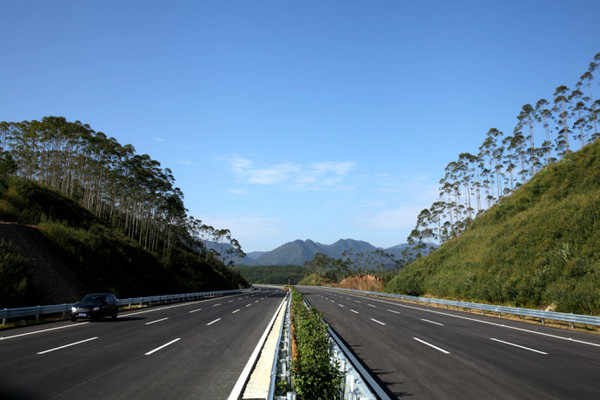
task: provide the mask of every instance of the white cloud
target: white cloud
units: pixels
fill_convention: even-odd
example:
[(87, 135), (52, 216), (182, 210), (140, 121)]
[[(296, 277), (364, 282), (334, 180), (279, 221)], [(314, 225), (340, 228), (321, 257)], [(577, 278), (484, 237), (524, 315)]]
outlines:
[(245, 189), (237, 188), (232, 188), (227, 190), (229, 191), (227, 192), (237, 195), (244, 195), (248, 193), (249, 192)]
[(157, 142), (164, 142), (165, 140), (164, 138), (160, 138), (156, 137), (151, 139), (154, 141)]
[(337, 162), (331, 161), (315, 163), (305, 165), (291, 162), (257, 166), (255, 162), (247, 158), (237, 155), (227, 157), (223, 157), (229, 165), (233, 173), (238, 179), (247, 184), (266, 185), (285, 184), (288, 189), (295, 190), (320, 190), (324, 188), (333, 186), (342, 182), (344, 178), (355, 166), (355, 162)]

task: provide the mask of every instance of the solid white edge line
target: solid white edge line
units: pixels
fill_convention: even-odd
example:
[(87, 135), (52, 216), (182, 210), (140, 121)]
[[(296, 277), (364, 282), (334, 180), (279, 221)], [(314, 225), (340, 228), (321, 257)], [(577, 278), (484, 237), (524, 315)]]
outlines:
[(60, 329), (63, 329), (73, 327), (82, 326), (86, 324), (89, 324), (89, 322), (82, 322), (80, 323), (67, 325), (58, 327), (45, 329), (19, 334), (14, 335), (5, 337), (0, 337), (0, 340), (4, 340), (21, 337), (40, 333), (43, 333)]
[(371, 320), (381, 325), (385, 326), (386, 324), (382, 322), (372, 318), (370, 318)]
[(445, 354), (449, 354), (451, 353), (441, 348), (427, 342), (418, 338), (414, 337), (413, 338), (413, 339), (419, 342), (437, 350)]
[(221, 318), (217, 318), (219, 319), (216, 319), (206, 324), (208, 326), (209, 326), (221, 320)]
[(282, 301), (273, 316), (266, 329), (250, 357), (232, 390), (227, 400), (237, 400), (240, 398), (243, 389), (254, 366), (263, 347), (269, 333), (281, 308), (288, 298), (287, 294), (286, 296)]
[(425, 319), (422, 318), (421, 320), (425, 322), (440, 326), (444, 326), (444, 324), (442, 323), (437, 322)]
[(153, 350), (144, 354), (147, 355), (145, 356), (150, 355), (168, 346), (180, 340), (182, 338), (177, 338), (173, 340)]
[(548, 353), (534, 349), (519, 345), (509, 342), (494, 338), (490, 338), (490, 340), (491, 340), (505, 344), (519, 348), (537, 353), (545, 355), (548, 355)]
[(98, 337), (94, 337), (92, 338), (91, 338), (72, 343), (58, 347), (51, 349), (43, 351), (36, 353), (39, 355), (44, 354), (58, 350), (69, 347), (73, 346), (90, 341), (98, 339)]
[(169, 319), (169, 317), (165, 317), (167, 318), (164, 318), (152, 321), (145, 323), (145, 325), (149, 325), (163, 321)]

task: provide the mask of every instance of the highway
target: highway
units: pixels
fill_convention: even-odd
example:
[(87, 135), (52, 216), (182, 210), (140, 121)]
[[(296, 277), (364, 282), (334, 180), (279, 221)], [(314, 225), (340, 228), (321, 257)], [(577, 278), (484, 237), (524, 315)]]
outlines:
[(61, 322), (0, 331), (0, 399), (224, 399), (228, 397), (245, 365), (284, 297), (283, 290), (264, 289), (244, 294), (121, 312), (117, 320)]
[(347, 343), (354, 352), (373, 373), (392, 398), (435, 399), (600, 399), (600, 336), (496, 318), (368, 297), (322, 288), (298, 287), (305, 298), (323, 314), (325, 319)]

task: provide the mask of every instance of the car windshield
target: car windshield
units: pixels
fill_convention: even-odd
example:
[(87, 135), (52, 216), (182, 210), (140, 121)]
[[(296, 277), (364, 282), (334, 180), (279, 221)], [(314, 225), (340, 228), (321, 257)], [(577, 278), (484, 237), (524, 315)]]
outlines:
[(103, 302), (106, 296), (101, 294), (89, 294), (91, 295), (86, 295), (82, 300), (81, 302)]

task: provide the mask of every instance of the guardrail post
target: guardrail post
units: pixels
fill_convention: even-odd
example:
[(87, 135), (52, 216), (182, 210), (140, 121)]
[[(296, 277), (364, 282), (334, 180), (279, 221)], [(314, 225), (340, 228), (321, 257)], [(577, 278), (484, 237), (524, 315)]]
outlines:
[(63, 319), (66, 318), (66, 305), (67, 304), (63, 303), (63, 310), (62, 317)]
[[(5, 326), (6, 322), (6, 318), (5, 316), (2, 320), (2, 326)], [(8, 313), (6, 310), (8, 309), (6, 308), (4, 309), (6, 313)]]
[(39, 321), (39, 317), (41, 306), (38, 305), (37, 308), (36, 318), (36, 322)]

